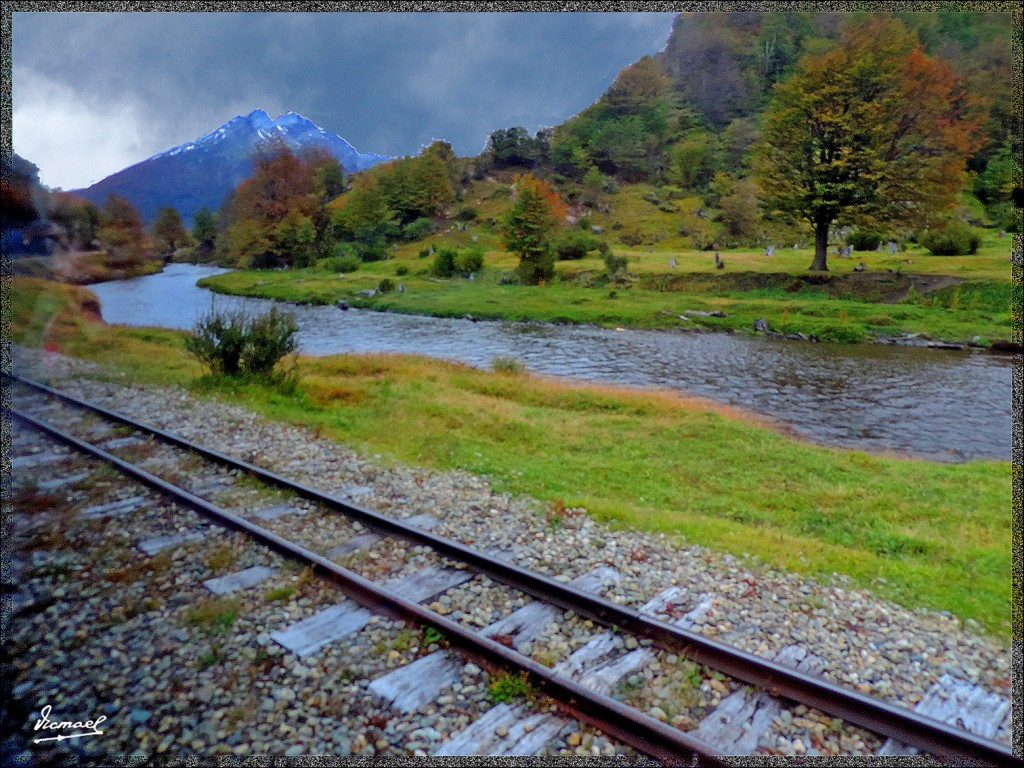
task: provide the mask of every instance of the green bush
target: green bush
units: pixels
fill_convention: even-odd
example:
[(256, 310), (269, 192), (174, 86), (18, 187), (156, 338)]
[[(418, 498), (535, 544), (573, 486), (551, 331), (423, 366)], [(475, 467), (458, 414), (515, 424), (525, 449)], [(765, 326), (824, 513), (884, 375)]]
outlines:
[(297, 349), (298, 324), (294, 313), (280, 311), (275, 307), (265, 314), (253, 316), (242, 310), (224, 310), (213, 307), (195, 323), (192, 334), (185, 339), (185, 348), (211, 370), (211, 374), (234, 376), (240, 374), (275, 379), (274, 368), (280, 360)]
[(298, 324), (295, 315), (291, 313), (278, 311), (276, 307), (272, 307), (268, 313), (251, 318), (248, 328), (247, 343), (242, 358), (242, 365), (245, 372), (261, 376), (269, 376), (280, 360), (298, 348), (297, 338)]
[(402, 230), (402, 238), (407, 241), (411, 242), (424, 239), (434, 232), (434, 222), (429, 218), (419, 218), (404, 226)]
[(599, 247), (599, 240), (579, 230), (570, 230), (563, 234), (554, 244), (555, 252), (559, 260), (578, 260), (586, 257), (589, 252)]
[(549, 248), (530, 259), (522, 259), (517, 269), (517, 276), (520, 283), (527, 285), (536, 285), (549, 280), (553, 277), (555, 272), (554, 268), (555, 258), (554, 252)]
[(339, 272), (343, 273), (356, 271), (362, 263), (358, 256), (353, 252), (345, 255), (338, 255), (318, 260), (316, 264), (317, 269), (329, 272)]
[(863, 230), (856, 230), (847, 237), (847, 244), (852, 246), (855, 251), (874, 251), (883, 240), (884, 236), (877, 232)]
[(628, 258), (625, 256), (616, 256), (613, 252), (609, 251), (604, 254), (603, 258), (606, 269), (606, 273), (610, 278), (625, 272), (628, 264)]
[(842, 343), (857, 343), (863, 341), (867, 338), (866, 332), (858, 327), (840, 325), (828, 325), (816, 334), (823, 341)]
[(455, 271), (455, 261), (457, 254), (455, 249), (448, 247), (441, 247), (436, 251), (432, 270), (433, 274), (439, 277), (446, 278), (452, 277)]
[(407, 265), (403, 264), (399, 264), (396, 268), (395, 272), (397, 276), (404, 276), (409, 273), (409, 269)]
[(439, 277), (448, 278), (455, 276), (467, 277), (471, 274), (479, 271), (483, 265), (483, 251), (481, 247), (459, 250), (449, 247), (441, 247), (436, 253), (432, 270), (433, 274)]
[(478, 210), (472, 206), (467, 206), (462, 208), (455, 214), (454, 219), (461, 222), (467, 222), (474, 221), (479, 215)]
[(391, 257), (391, 251), (385, 242), (364, 243), (357, 243), (356, 246), (359, 257), (362, 261), (367, 263), (386, 260)]
[(980, 243), (980, 236), (976, 230), (961, 222), (950, 222), (940, 228), (930, 229), (924, 232), (920, 237), (920, 242), (931, 254), (942, 256), (971, 255), (976, 253)]
[(466, 277), (481, 270), (483, 266), (483, 251), (478, 248), (475, 248), (458, 252), (455, 261), (455, 271), (465, 277)]
[(358, 251), (355, 245), (350, 242), (336, 242), (330, 250), (330, 257), (339, 258), (353, 256), (358, 258)]
[(381, 293), (388, 293), (394, 290), (395, 286), (394, 282), (388, 278), (384, 278), (378, 283), (377, 290)]

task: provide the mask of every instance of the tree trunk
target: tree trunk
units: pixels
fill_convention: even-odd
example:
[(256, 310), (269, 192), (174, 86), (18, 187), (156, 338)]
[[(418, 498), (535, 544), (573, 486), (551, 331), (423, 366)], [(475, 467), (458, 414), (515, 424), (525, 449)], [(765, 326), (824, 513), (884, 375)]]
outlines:
[(815, 226), (815, 253), (813, 262), (809, 269), (820, 271), (828, 271), (827, 260), (828, 238), (829, 222), (818, 222)]

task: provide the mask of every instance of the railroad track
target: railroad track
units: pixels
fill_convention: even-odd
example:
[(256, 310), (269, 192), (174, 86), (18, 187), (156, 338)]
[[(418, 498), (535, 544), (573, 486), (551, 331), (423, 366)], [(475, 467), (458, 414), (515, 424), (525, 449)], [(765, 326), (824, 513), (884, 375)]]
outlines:
[[(20, 397), (33, 409), (11, 408), (12, 417), (66, 445), (113, 465), (117, 470), (206, 517), (217, 526), (232, 529), (333, 581), (350, 599), (271, 633), (272, 640), (301, 658), (363, 628), (373, 612), (434, 629), (454, 647), (492, 669), (520, 670), (536, 689), (556, 700), (564, 711), (641, 752), (661, 760), (720, 764), (722, 754), (753, 754), (775, 717), (794, 703), (813, 708), (885, 738), (879, 754), (913, 754), (916, 750), (945, 759), (969, 759), (992, 765), (1023, 764), (1007, 747), (990, 739), (1008, 713), (1009, 703), (948, 675), (911, 711), (838, 686), (819, 677), (823, 662), (809, 649), (789, 645), (770, 662), (688, 630), (708, 606), (709, 596), (688, 596), (669, 586), (638, 610), (601, 598), (600, 591), (617, 577), (610, 569), (598, 569), (566, 583), (520, 567), (493, 552), (480, 551), (430, 532), (436, 520), (425, 514), (402, 521), (355, 504), (360, 487), (330, 494), (15, 375)], [(138, 452), (140, 446), (166, 446), (269, 486), (351, 522), (350, 537), (325, 548), (303, 542), (294, 502), (236, 514), (206, 499), (226, 487), (217, 476), (186, 489), (155, 474), (173, 464), (149, 459), (151, 471), (116, 455), (117, 450)], [(696, 728), (683, 732), (614, 698), (622, 682), (653, 662), (656, 649), (663, 649), (725, 674), (735, 682)], [(499, 705), (437, 747), (435, 755), (535, 753), (566, 724), (564, 715), (540, 714), (522, 705)], [(371, 682), (370, 690), (397, 709), (414, 713), (456, 678), (456, 667), (447, 651), (438, 650)], [(475, 578), (485, 577), (535, 599), (482, 630), (432, 609), (433, 600)], [(386, 538), (429, 550), (432, 564), (381, 583), (334, 562), (371, 549)], [(573, 654), (549, 667), (520, 652), (566, 610), (604, 627)], [(216, 580), (210, 591), (229, 592), (254, 586), (270, 576), (269, 568), (254, 567)], [(95, 438), (85, 439), (40, 417), (91, 413)], [(205, 534), (185, 531), (139, 543), (146, 554), (186, 543)], [(119, 516), (134, 511), (131, 499), (81, 512), (86, 517)], [(46, 465), (47, 455), (14, 459), (14, 469)], [(951, 725), (960, 720), (970, 731)], [(116, 430), (131, 433), (110, 437)]]

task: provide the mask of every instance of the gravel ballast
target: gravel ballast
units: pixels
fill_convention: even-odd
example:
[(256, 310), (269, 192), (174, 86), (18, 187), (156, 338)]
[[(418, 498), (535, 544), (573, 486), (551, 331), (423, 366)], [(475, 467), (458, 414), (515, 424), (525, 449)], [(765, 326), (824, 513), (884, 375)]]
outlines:
[[(105, 736), (47, 748), (110, 754), (227, 755), (427, 755), (491, 707), (488, 672), (466, 661), (460, 680), (423, 711), (402, 715), (376, 700), (367, 687), (376, 678), (431, 651), (421, 631), (384, 618), (302, 660), (272, 642), (267, 634), (345, 599), (333, 586), (303, 574), (295, 565), (233, 533), (227, 533), (91, 460), (73, 456), (62, 463), (16, 472), (16, 491), (27, 489), (41, 510), (15, 509), (11, 560), (23, 589), (50, 595), (51, 605), (12, 617), (7, 631), (13, 654), (15, 704), (34, 720), (44, 703), (67, 719), (107, 715)], [(680, 585), (692, 608), (706, 595), (713, 601), (693, 630), (769, 659), (788, 644), (803, 645), (825, 660), (823, 678), (910, 709), (946, 673), (1010, 698), (1010, 651), (947, 613), (895, 605), (836, 576), (827, 584), (660, 534), (611, 529), (578, 510), (568, 510), (559, 528), (550, 527), (542, 501), (493, 492), (485, 477), (384, 464), (306, 430), (270, 421), (242, 407), (197, 397), (190, 392), (88, 379), (91, 363), (16, 348), (15, 370), (70, 393), (329, 492), (363, 486), (356, 503), (402, 519), (428, 513), (440, 520), (433, 531), (564, 581), (602, 566), (612, 566), (620, 575), (603, 596), (636, 607), (670, 585)], [(241, 515), (288, 502), (297, 512), (257, 523), (321, 553), (367, 530), (358, 524), (199, 461), (190, 466), (172, 449), (149, 443), (121, 448), (121, 455), (149, 464), (153, 472), (200, 485), (212, 480), (210, 500)], [(684, 730), (690, 730), (739, 684), (659, 650), (652, 665), (626, 680), (619, 697)], [(801, 706), (777, 716), (761, 750), (783, 755), (872, 753), (881, 745), (878, 737)], [(454, 620), (481, 629), (525, 604), (530, 598), (480, 575), (425, 604)], [(337, 563), (376, 580), (399, 578), (432, 564), (453, 565), (430, 550), (388, 538), (335, 559)], [(602, 629), (568, 612), (521, 650), (544, 664), (555, 665)], [(574, 721), (550, 744), (547, 754), (636, 756), (631, 750)], [(275, 573), (257, 586), (215, 598), (202, 581), (255, 566), (273, 566)], [(141, 539), (211, 528), (209, 535), (146, 559), (134, 546)], [(77, 521), (72, 511), (144, 494), (152, 503), (122, 515)], [(17, 428), (16, 454), (53, 451), (54, 443)], [(41, 491), (34, 483), (89, 470), (89, 476), (65, 488)], [(25, 738), (6, 742), (7, 755), (29, 746)], [(997, 738), (1009, 744), (1012, 725), (1008, 717)], [(235, 617), (225, 630), (216, 623), (224, 613)], [(195, 615), (202, 605), (214, 619)], [(92, 417), (75, 417), (81, 429)]]

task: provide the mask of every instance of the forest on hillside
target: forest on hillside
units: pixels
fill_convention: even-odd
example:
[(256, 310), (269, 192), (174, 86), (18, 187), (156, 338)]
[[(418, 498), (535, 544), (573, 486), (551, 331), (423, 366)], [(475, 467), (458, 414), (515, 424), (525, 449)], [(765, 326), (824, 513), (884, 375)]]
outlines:
[[(414, 155), (350, 175), (327, 152), (297, 153), (270, 143), (254, 159), (254, 174), (235, 189), (218, 212), (201, 209), (190, 232), (173, 209), (164, 209), (147, 234), (121, 200), (108, 201), (107, 212), (64, 193), (40, 194), (32, 173), (14, 174), (21, 186), (3, 188), (22, 227), (34, 217), (50, 219), (59, 229), (51, 234), (58, 245), (99, 250), (120, 261), (150, 253), (180, 260), (211, 260), (238, 267), (306, 267), (326, 258), (339, 270), (388, 258), (400, 243), (423, 241), (438, 232), (475, 228), (516, 241), (508, 226), (517, 199), (516, 178), (525, 174), (539, 181), (566, 223), (581, 225), (574, 234), (549, 226), (540, 235), (547, 259), (576, 257), (616, 243), (631, 249), (670, 240), (675, 246), (700, 250), (814, 241), (814, 222), (827, 243), (860, 247), (882, 241), (920, 242), (928, 230), (938, 231), (953, 251), (971, 247), (973, 226), (1020, 232), (1020, 212), (1011, 199), (1020, 183), (1021, 124), (1012, 100), (1010, 14), (948, 10), (936, 13), (688, 12), (678, 14), (664, 51), (626, 67), (599, 100), (563, 124), (531, 133), (519, 125), (493, 131), (481, 156), (459, 159), (442, 140)], [(846, 165), (838, 175), (800, 182), (801, 169), (770, 136), (800, 111), (825, 113), (836, 105), (869, 104), (821, 130), (846, 132)], [(861, 72), (829, 105), (800, 90), (816, 76), (827, 84), (838, 67)], [(887, 136), (911, 146), (904, 155), (878, 152)], [(648, 213), (670, 216), (674, 232), (650, 225)], [(611, 214), (611, 234), (589, 225), (597, 214)], [(809, 185), (819, 199), (813, 211), (801, 204)], [(547, 266), (530, 281), (553, 275)], [(872, 184), (876, 200), (864, 199)], [(46, 214), (34, 209), (44, 199)]]

